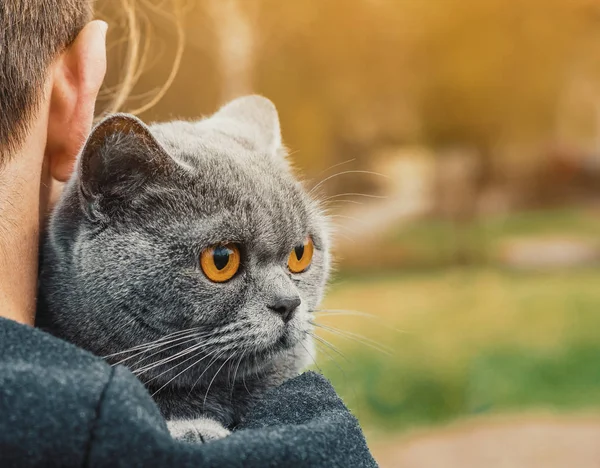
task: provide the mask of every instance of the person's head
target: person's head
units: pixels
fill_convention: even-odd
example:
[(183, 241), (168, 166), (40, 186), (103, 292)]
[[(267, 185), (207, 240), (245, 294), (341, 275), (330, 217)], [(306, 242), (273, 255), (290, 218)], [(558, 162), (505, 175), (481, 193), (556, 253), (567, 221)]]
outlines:
[[(0, 301), (5, 306), (27, 310), (30, 315), (35, 299), (35, 279), (37, 259), (37, 240), (41, 216), (46, 211), (50, 187), (54, 180), (65, 181), (70, 175), (74, 161), (90, 130), (93, 121), (95, 100), (104, 77), (106, 66), (105, 47), (106, 23), (92, 20), (91, 0), (0, 0), (0, 284)], [(31, 298), (20, 300), (17, 295), (26, 296), (32, 287)]]
[(0, 103), (0, 170), (8, 166), (26, 149), (32, 138), (36, 140), (34, 147), (44, 142), (44, 154), (51, 176), (63, 181), (68, 175), (73, 159), (79, 150), (92, 124), (94, 103), (105, 72), (105, 52), (104, 39), (107, 25), (102, 22), (91, 22), (91, 2), (87, 0), (3, 0), (0, 10)]

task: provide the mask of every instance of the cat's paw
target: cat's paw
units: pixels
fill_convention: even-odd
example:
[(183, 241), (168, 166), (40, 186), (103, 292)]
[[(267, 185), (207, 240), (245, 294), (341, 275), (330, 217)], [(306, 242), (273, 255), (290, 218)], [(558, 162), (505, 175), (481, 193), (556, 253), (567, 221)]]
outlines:
[(203, 443), (227, 437), (231, 432), (218, 422), (212, 419), (203, 417), (189, 420), (176, 420), (166, 421), (169, 431), (173, 438), (190, 442)]

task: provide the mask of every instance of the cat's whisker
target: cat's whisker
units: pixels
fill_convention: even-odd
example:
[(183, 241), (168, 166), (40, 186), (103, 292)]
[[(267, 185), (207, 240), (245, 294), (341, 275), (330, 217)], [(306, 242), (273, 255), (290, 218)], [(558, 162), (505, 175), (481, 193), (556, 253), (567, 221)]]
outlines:
[[(128, 364), (129, 367), (135, 366), (147, 359), (155, 355), (176, 347), (198, 339), (196, 336), (185, 336), (177, 339), (171, 340), (165, 343), (162, 343), (144, 350), (138, 352), (111, 365), (114, 366), (125, 363), (125, 362), (138, 356), (143, 355), (149, 352), (155, 351), (154, 353), (132, 364)], [(163, 346), (167, 346), (166, 348)], [(158, 351), (154, 350), (158, 349)]]
[(321, 374), (323, 374), (323, 372), (319, 365), (318, 365), (314, 356), (309, 351), (306, 347), (302, 341), (299, 341), (300, 344), (307, 353), (312, 360), (315, 365)]
[(314, 314), (319, 317), (334, 316), (358, 316), (365, 317), (370, 319), (375, 318), (379, 318), (368, 315), (362, 314), (363, 313), (343, 312), (324, 312), (322, 313), (318, 313)]
[(334, 206), (337, 204), (343, 203), (359, 205), (365, 205), (363, 204), (365, 203), (354, 200), (346, 199), (341, 199), (332, 201), (324, 200), (324, 204), (325, 203), (327, 207)]
[(203, 407), (205, 406), (208, 395), (211, 387), (217, 376), (230, 359), (236, 355), (236, 353), (233, 353), (227, 358), (219, 368), (215, 374), (210, 382), (204, 397), (203, 403)]
[(389, 330), (399, 333), (409, 333), (405, 330), (402, 330), (395, 327), (387, 320), (380, 316), (362, 311), (342, 309), (314, 309), (311, 312), (315, 313), (316, 317), (336, 316), (359, 316), (368, 319), (372, 320), (379, 325), (384, 326)]
[(243, 385), (247, 393), (247, 394), (251, 396), (251, 392), (249, 390), (245, 381), (245, 374), (246, 373), (242, 374), (242, 379)]
[[(355, 388), (353, 385), (349, 384), (349, 380), (347, 374), (344, 370), (342, 366), (338, 363), (334, 356), (331, 355), (326, 348), (324, 348), (322, 343), (316, 342), (317, 346), (321, 345), (319, 349), (325, 352), (331, 361), (342, 374), (347, 386), (352, 392), (354, 396), (355, 401), (358, 402), (358, 396)], [(309, 333), (314, 339), (317, 336), (309, 332)]]
[(354, 243), (356, 242), (354, 238), (351, 237), (347, 234), (337, 231), (332, 234), (332, 237), (335, 238), (336, 236), (340, 236), (352, 243)]
[(150, 344), (170, 339), (189, 332), (196, 332), (202, 328), (203, 327), (192, 327), (187, 329), (179, 330), (175, 331), (167, 334), (154, 341), (140, 345), (138, 346), (143, 346), (146, 344)]
[[(199, 350), (219, 344), (218, 342), (203, 342), (196, 345), (192, 346), (185, 349), (175, 354), (175, 355), (164, 358), (153, 363), (148, 364), (142, 368), (133, 371), (136, 375), (147, 372), (152, 369), (163, 365), (176, 359), (184, 357), (192, 352)], [(226, 347), (225, 350), (229, 350), (229, 347)]]
[(104, 359), (127, 353), (136, 351), (157, 345), (162, 344), (164, 341), (179, 335), (193, 332), (201, 327), (195, 327), (190, 329), (182, 330), (168, 334), (156, 340), (138, 345), (132, 347), (125, 350), (109, 354), (102, 357)]
[(233, 398), (233, 392), (235, 388), (236, 378), (240, 365), (242, 361), (245, 356), (245, 348), (240, 349), (240, 357), (237, 362), (234, 372), (231, 386), (230, 397), (230, 402)]
[(323, 338), (309, 331), (304, 332), (315, 339), (318, 346), (320, 345), (320, 349), (326, 353), (327, 355), (344, 376), (345, 379), (348, 380), (346, 374), (342, 367), (338, 364), (337, 360), (329, 353), (329, 349), (333, 351), (341, 357), (350, 364), (350, 360), (340, 351), (332, 344)]
[(362, 170), (350, 170), (346, 171), (342, 171), (327, 177), (321, 181), (310, 190), (308, 194), (311, 195), (320, 187), (325, 183), (332, 179), (343, 175), (350, 174), (364, 174), (378, 176), (383, 178), (390, 179), (390, 177), (380, 173), (372, 171)]
[[(199, 335), (201, 337), (206, 337), (214, 335), (220, 333), (232, 331), (232, 330), (239, 326), (236, 322), (231, 322), (217, 328), (206, 332)], [(176, 331), (168, 334), (155, 341), (159, 341), (190, 332), (195, 332), (206, 327), (204, 326), (198, 326)]]
[[(112, 366), (120, 364), (132, 358), (154, 350), (165, 345), (189, 338), (193, 336), (196, 339), (208, 339), (233, 329), (238, 325), (234, 323), (230, 323), (218, 328), (218, 329), (198, 334), (196, 330), (200, 330), (205, 327), (195, 327), (171, 333), (154, 341), (135, 346), (126, 350), (111, 354), (103, 357), (105, 359), (119, 355), (136, 351), (140, 351), (139, 352), (116, 363)], [(174, 338), (173, 337), (178, 335), (185, 335)]]
[[(259, 372), (258, 357), (256, 354), (253, 356), (254, 366), (253, 364), (254, 373), (257, 379), (260, 379)], [(269, 354), (269, 358), (270, 356), (272, 354)]]
[[(143, 351), (143, 353), (148, 353), (158, 348), (160, 349), (142, 359), (142, 360), (135, 363), (132, 365), (136, 365), (143, 361), (152, 357), (158, 354), (166, 351), (175, 347), (184, 345), (184, 344), (203, 339), (202, 335), (197, 335), (192, 334), (183, 336), (174, 340), (170, 340), (160, 346), (150, 348)], [(166, 348), (163, 346), (167, 346)]]
[(350, 364), (350, 360), (340, 351), (335, 346), (325, 339), (315, 334), (310, 332), (305, 332), (323, 345), (327, 347), (338, 354), (339, 355), (345, 360)]
[(349, 309), (312, 309), (311, 312), (322, 313), (329, 313), (333, 314), (338, 313), (350, 313), (358, 315), (362, 315), (374, 318), (378, 318), (380, 317), (376, 315), (371, 313), (360, 311)]
[(346, 225), (347, 226), (341, 226), (340, 224), (332, 223), (332, 233), (334, 236), (337, 235), (345, 234), (345, 232), (342, 232), (342, 228), (349, 233), (355, 235), (360, 235), (360, 234), (357, 230), (353, 229)]
[[(205, 355), (177, 374), (167, 382), (163, 385), (151, 395), (153, 397), (162, 390), (166, 387), (174, 380), (181, 375), (208, 357), (217, 352), (217, 349), (212, 353)], [(165, 373), (170, 371), (176, 367), (188, 361), (197, 356), (198, 355), (194, 355), (181, 363), (174, 366), (162, 373), (145, 382), (146, 385), (153, 380), (159, 377)]]
[(316, 326), (323, 329), (341, 334), (346, 337), (350, 339), (354, 339), (361, 340), (365, 342), (365, 344), (370, 344), (380, 348), (388, 353), (392, 353), (393, 351), (391, 348), (363, 335), (346, 330), (344, 330), (328, 325), (319, 324), (311, 322)]
[(356, 159), (357, 158), (353, 158), (339, 163), (337, 163), (325, 169), (318, 174), (317, 173), (318, 176), (322, 175), (335, 168), (344, 165), (348, 164), (355, 161)]
[(347, 193), (343, 193), (332, 195), (327, 197), (322, 200), (324, 202), (337, 198), (340, 198), (344, 196), (353, 196), (369, 198), (378, 199), (388, 199), (389, 197), (387, 196), (371, 194), (368, 194), (356, 192), (345, 192)]
[(334, 218), (345, 219), (355, 221), (359, 223), (360, 225), (365, 226), (367, 225), (364, 222), (358, 218), (351, 216), (344, 215), (338, 214), (332, 214), (327, 216), (330, 218)]
[[(317, 341), (315, 343), (316, 347), (317, 345), (318, 352), (322, 352), (326, 354), (326, 356), (330, 361), (335, 363), (339, 370), (343, 372), (343, 371), (332, 354), (330, 353), (328, 348), (321, 343)], [(310, 336), (314, 339), (315, 337), (316, 336), (308, 332), (305, 333)]]
[(338, 335), (342, 337), (362, 344), (378, 351), (389, 356), (393, 354), (391, 349), (384, 345), (382, 345), (364, 336), (342, 330), (332, 327), (327, 326), (313, 322), (311, 322), (314, 326), (330, 332), (331, 333)]
[[(202, 347), (198, 345), (194, 345), (196, 346), (191, 346), (182, 352), (168, 358), (163, 359), (134, 370), (131, 372), (138, 377), (150, 371), (159, 367), (164, 366), (170, 362), (183, 358), (191, 354), (198, 355), (197, 351), (201, 351)], [(167, 372), (171, 369), (180, 365), (181, 364), (186, 362), (188, 360), (184, 360), (179, 363), (171, 366), (164, 371)]]
[[(343, 375), (347, 383), (348, 381), (347, 375), (346, 373), (342, 367), (337, 361), (335, 358), (323, 344), (319, 342), (316, 342), (317, 347), (318, 345), (319, 350), (323, 351), (327, 356), (329, 359)], [(315, 335), (311, 333), (307, 333), (312, 337), (315, 338)]]
[(188, 393), (190, 396), (194, 388), (202, 378), (204, 375), (216, 361), (228, 351), (229, 350), (221, 350), (221, 352), (216, 355), (209, 363), (201, 374), (196, 380), (190, 389)]
[[(162, 348), (150, 355), (141, 359), (134, 364), (128, 366), (130, 367), (137, 366), (142, 362), (158, 354), (160, 354), (172, 348), (194, 341), (203, 340), (201, 344), (204, 346), (206, 346), (219, 343), (219, 333), (212, 332), (214, 333), (208, 333), (201, 335), (196, 335), (189, 337), (190, 339), (186, 341), (180, 342), (166, 348)], [(226, 336), (222, 336), (222, 338), (227, 339)], [(152, 350), (144, 351), (146, 352), (153, 351)]]
[(212, 344), (208, 344), (202, 343), (195, 345), (191, 346), (173, 355), (156, 361), (136, 369), (132, 369), (132, 373), (138, 376), (151, 370), (157, 367), (159, 367), (175, 360), (185, 356), (193, 352), (207, 347)]

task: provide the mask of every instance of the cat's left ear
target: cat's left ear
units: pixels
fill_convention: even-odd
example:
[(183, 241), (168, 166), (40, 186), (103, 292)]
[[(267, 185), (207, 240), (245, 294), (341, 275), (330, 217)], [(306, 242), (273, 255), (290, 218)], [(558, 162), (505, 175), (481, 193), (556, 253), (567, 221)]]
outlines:
[(219, 128), (237, 139), (242, 140), (254, 150), (274, 155), (280, 154), (283, 150), (279, 117), (275, 105), (268, 99), (259, 95), (251, 95), (238, 98), (225, 105), (210, 118), (218, 122)]
[(176, 170), (177, 165), (161, 146), (144, 123), (136, 117), (126, 114), (114, 114), (99, 123), (92, 131), (79, 158), (78, 177), (80, 198), (84, 209), (91, 218), (104, 218), (128, 205), (143, 189), (149, 183), (166, 179)]

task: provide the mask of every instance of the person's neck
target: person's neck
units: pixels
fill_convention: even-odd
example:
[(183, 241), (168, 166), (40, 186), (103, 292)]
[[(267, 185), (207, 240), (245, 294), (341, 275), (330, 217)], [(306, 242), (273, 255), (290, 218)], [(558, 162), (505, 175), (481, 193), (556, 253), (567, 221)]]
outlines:
[(45, 208), (48, 195), (47, 178), (43, 166), (45, 143), (45, 135), (43, 131), (43, 122), (39, 122), (31, 128), (30, 137), (22, 146), (17, 154), (12, 155), (8, 163), (0, 170), (0, 316), (33, 326), (35, 317), (38, 262), (38, 252), (40, 225), (44, 214), (39, 211)]

